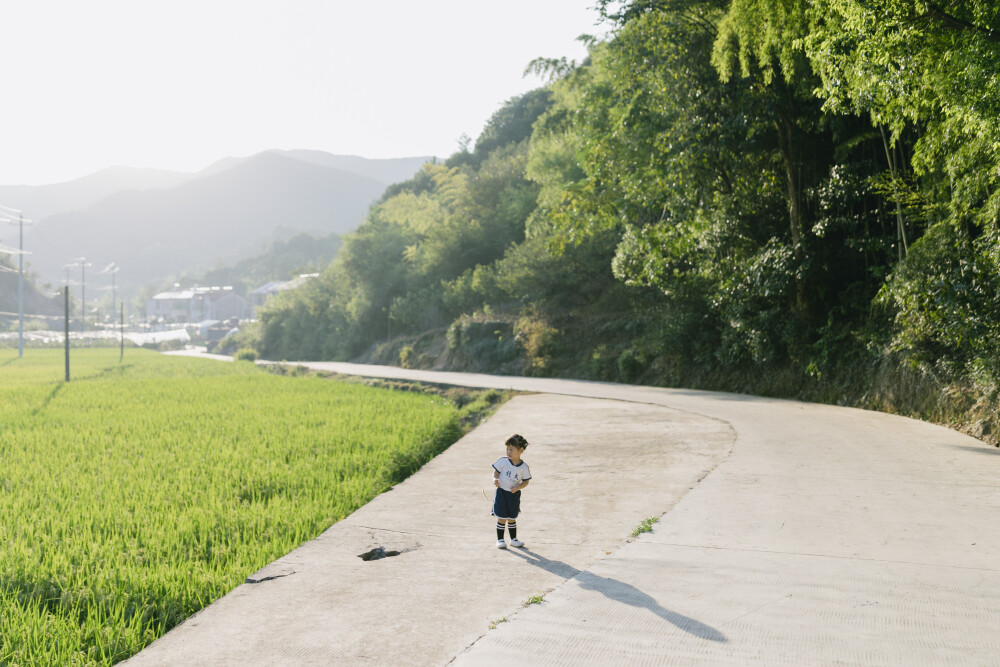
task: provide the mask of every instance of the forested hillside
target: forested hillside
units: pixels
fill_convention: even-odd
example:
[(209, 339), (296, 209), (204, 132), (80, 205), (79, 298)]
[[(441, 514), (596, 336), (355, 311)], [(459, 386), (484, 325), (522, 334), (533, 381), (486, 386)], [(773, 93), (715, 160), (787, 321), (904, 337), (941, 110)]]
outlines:
[(531, 68), (549, 76), (549, 85), (506, 103), (485, 128), (474, 146), (388, 190), (320, 278), (272, 303), (247, 339), (265, 357), (283, 359), (369, 358), (394, 363), (744, 391), (860, 405), (955, 423), (987, 439), (996, 418), (1000, 321), (1000, 193), (1000, 6), (983, 0), (935, 3), (924, 0), (635, 0), (598, 3), (610, 31), (604, 41), (591, 41), (587, 62), (536, 61)]
[[(63, 300), (55, 294), (55, 290), (39, 284), (35, 275), (27, 271), (20, 286), (21, 311), (25, 317), (29, 329), (48, 328), (50, 321), (49, 317), (62, 316), (64, 307)], [(18, 331), (19, 275), (19, 264), (16, 258), (0, 253), (0, 332)]]
[(341, 245), (341, 238), (335, 234), (320, 236), (302, 233), (285, 240), (277, 240), (271, 243), (265, 252), (229, 265), (223, 264), (206, 271), (196, 272), (192, 271), (183, 273), (175, 278), (180, 285), (231, 285), (239, 295), (248, 296), (252, 291), (268, 282), (290, 280), (303, 273), (313, 273), (328, 265), (336, 255)]

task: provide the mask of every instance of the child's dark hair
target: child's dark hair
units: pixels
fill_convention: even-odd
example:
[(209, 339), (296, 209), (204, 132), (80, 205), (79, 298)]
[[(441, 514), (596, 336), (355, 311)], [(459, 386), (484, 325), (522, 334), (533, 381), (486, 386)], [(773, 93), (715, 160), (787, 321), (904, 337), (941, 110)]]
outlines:
[(529, 444), (526, 439), (522, 436), (518, 434), (514, 434), (506, 440), (505, 445), (508, 445), (516, 447), (520, 449), (525, 449)]

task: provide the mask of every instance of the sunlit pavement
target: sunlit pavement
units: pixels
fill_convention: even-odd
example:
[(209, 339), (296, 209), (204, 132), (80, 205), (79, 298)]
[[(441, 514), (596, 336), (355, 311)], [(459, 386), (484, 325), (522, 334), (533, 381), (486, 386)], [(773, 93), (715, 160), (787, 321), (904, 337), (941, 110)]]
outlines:
[[(572, 381), (412, 371), (395, 368), (317, 362), (317, 370), (539, 392), (514, 398), (486, 423), (404, 482), (260, 573), (173, 631), (131, 660), (133, 664), (513, 664), (592, 665), (625, 664), (895, 665), (1000, 663), (1000, 640), (994, 624), (1000, 611), (999, 450), (942, 427), (877, 413), (735, 395)], [(534, 475), (517, 525), (527, 548), (498, 551), (487, 499), (491, 463), (502, 454), (502, 440), (517, 431), (532, 441), (525, 455)], [(398, 555), (366, 562), (358, 556), (379, 547)], [(628, 536), (648, 516), (660, 517), (650, 533)]]

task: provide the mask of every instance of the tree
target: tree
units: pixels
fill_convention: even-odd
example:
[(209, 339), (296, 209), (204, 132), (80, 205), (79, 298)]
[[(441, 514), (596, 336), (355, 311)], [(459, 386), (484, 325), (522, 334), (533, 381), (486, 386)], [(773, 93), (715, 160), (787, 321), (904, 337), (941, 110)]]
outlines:
[(508, 100), (490, 119), (476, 141), (474, 153), (477, 163), (480, 163), (496, 150), (519, 143), (531, 136), (533, 123), (551, 106), (551, 92), (545, 88), (539, 88)]
[[(724, 81), (730, 79), (737, 70), (744, 79), (758, 79), (770, 96), (769, 109), (785, 170), (789, 225), (792, 245), (797, 262), (802, 265), (808, 260), (805, 256), (805, 237), (809, 229), (802, 212), (803, 170), (809, 166), (804, 154), (818, 123), (820, 108), (811, 91), (814, 85), (808, 63), (799, 42), (808, 32), (805, 0), (733, 0), (719, 23), (718, 35), (713, 46), (712, 61)], [(805, 315), (809, 308), (806, 283), (797, 271), (796, 286), (796, 301), (799, 313)]]
[[(916, 179), (912, 196), (914, 214), (923, 221), (929, 239), (910, 244), (917, 256), (906, 258), (888, 284), (882, 300), (896, 309), (897, 340), (921, 356), (926, 341), (951, 341), (932, 346), (939, 354), (967, 357), (969, 336), (962, 334), (974, 322), (982, 323), (976, 334), (993, 341), (1000, 317), (993, 287), (1000, 272), (998, 218), (1000, 211), (1000, 81), (995, 73), (1000, 70), (1000, 6), (988, 0), (958, 0), (945, 4), (921, 0), (881, 0), (861, 4), (844, 0), (822, 0), (814, 4), (811, 34), (802, 42), (822, 82), (821, 91), (827, 111), (865, 113), (877, 127), (888, 129), (886, 155), (893, 169), (893, 154), (911, 132), (916, 134), (911, 161)], [(902, 180), (893, 174), (893, 186), (903, 186)], [(929, 294), (938, 295), (932, 302), (924, 298)]]
[[(555, 107), (537, 123), (528, 174), (542, 184), (539, 207), (530, 230), (552, 229), (556, 244), (578, 243), (589, 234), (615, 232), (619, 237), (613, 263), (614, 275), (631, 285), (657, 287), (672, 307), (690, 313), (716, 312), (710, 324), (744, 332), (732, 339), (734, 355), (720, 351), (722, 359), (743, 358), (756, 340), (767, 339), (775, 345), (773, 355), (781, 356), (785, 343), (774, 325), (763, 335), (735, 322), (737, 292), (726, 287), (750, 270), (774, 274), (768, 284), (781, 287), (764, 293), (773, 307), (759, 311), (781, 316), (794, 301), (796, 269), (771, 250), (771, 238), (784, 236), (775, 222), (780, 220), (783, 195), (773, 164), (774, 147), (768, 125), (774, 103), (761, 87), (737, 78), (722, 82), (708, 59), (716, 39), (715, 25), (724, 15), (720, 2), (659, 2), (640, 12), (630, 12), (609, 42), (592, 49), (589, 66), (553, 84)], [(704, 330), (706, 319), (681, 318)], [(678, 332), (678, 342), (694, 331)]]

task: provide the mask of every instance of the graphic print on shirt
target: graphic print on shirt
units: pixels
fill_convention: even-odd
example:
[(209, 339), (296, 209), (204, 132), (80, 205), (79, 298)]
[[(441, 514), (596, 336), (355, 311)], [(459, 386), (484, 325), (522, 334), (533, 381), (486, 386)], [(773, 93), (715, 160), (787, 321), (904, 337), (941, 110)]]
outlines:
[(500, 487), (508, 491), (517, 486), (523, 481), (531, 478), (530, 471), (527, 464), (523, 461), (519, 464), (515, 466), (508, 457), (502, 457), (492, 466), (499, 474), (499, 478)]

